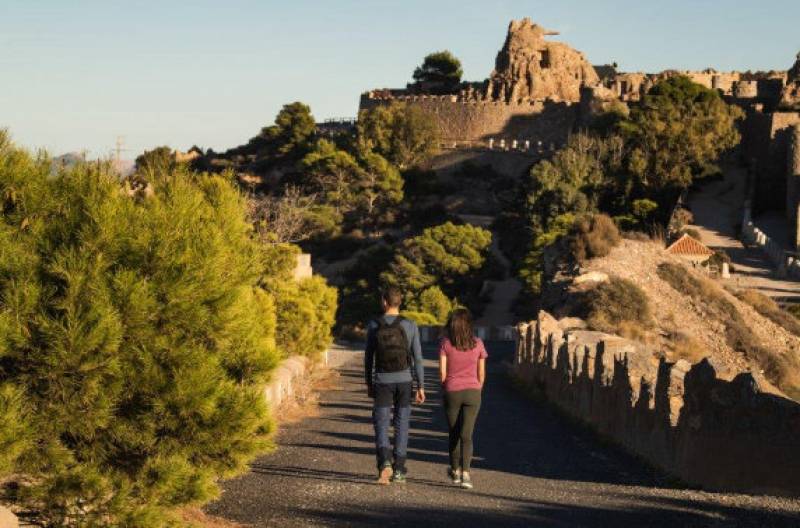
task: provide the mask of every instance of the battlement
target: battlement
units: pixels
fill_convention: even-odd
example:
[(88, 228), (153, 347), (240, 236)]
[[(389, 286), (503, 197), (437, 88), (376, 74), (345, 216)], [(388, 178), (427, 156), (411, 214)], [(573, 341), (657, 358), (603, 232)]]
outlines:
[(461, 97), (455, 94), (447, 95), (432, 95), (410, 94), (397, 90), (374, 90), (361, 95), (360, 110), (370, 110), (379, 106), (395, 103), (413, 104), (435, 118), (442, 141), (446, 144), (479, 144), (484, 146), (501, 144), (534, 145), (563, 144), (579, 120), (579, 105), (570, 101), (540, 100), (520, 100), (507, 102), (500, 100), (485, 100)]

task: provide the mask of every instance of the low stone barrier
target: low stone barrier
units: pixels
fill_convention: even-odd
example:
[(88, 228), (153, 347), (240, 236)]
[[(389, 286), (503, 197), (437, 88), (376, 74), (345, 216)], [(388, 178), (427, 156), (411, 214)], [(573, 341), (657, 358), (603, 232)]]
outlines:
[[(476, 336), (485, 341), (514, 341), (515, 337), (516, 331), (514, 326), (509, 325), (507, 326), (476, 326), (474, 329)], [(439, 326), (419, 326), (420, 338), (423, 343), (437, 342), (443, 334), (443, 329)]]
[(19, 523), (17, 517), (8, 509), (0, 505), (0, 528), (19, 528)]
[(745, 206), (745, 210), (742, 224), (741, 237), (744, 242), (760, 247), (775, 265), (780, 273), (793, 277), (800, 278), (800, 260), (794, 256), (788, 254), (782, 246), (774, 241), (764, 232), (757, 227), (752, 220), (750, 210), (749, 201)]
[[(264, 394), (267, 402), (276, 407), (293, 395), (299, 383), (305, 383), (313, 361), (303, 356), (293, 356), (282, 361), (272, 373), (270, 380), (264, 388)], [(321, 360), (322, 364), (330, 368), (336, 368), (348, 360), (352, 355), (352, 350), (348, 347), (334, 344), (326, 350)]]
[(598, 432), (668, 473), (691, 485), (722, 491), (800, 496), (800, 403), (763, 391), (757, 380), (749, 373), (740, 374), (730, 381), (718, 378), (712, 364), (707, 358), (692, 366), (682, 359), (676, 362), (656, 361), (652, 353), (638, 343), (604, 333), (584, 330), (563, 331), (556, 320), (545, 312), (540, 312), (536, 321), (517, 326), (517, 348), (514, 370), (520, 378), (539, 387), (551, 402), (568, 414), (588, 424)]
[(273, 372), (269, 382), (264, 389), (265, 399), (273, 406), (279, 406), (285, 399), (293, 394), (294, 387), (297, 383), (301, 383), (308, 371), (310, 361), (306, 357), (298, 356), (294, 356), (283, 360)]

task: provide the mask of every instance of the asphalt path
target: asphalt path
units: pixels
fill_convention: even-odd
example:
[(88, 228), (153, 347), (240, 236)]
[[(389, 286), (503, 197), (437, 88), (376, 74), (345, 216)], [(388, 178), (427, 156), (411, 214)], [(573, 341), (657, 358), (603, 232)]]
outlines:
[(712, 493), (681, 488), (620, 451), (599, 441), (588, 432), (563, 419), (544, 404), (530, 400), (511, 387), (505, 375), (502, 359), (510, 356), (510, 344), (490, 343), (488, 375), (475, 436), (476, 457), (471, 475), (476, 488), (465, 491), (450, 484), (447, 478), (447, 434), (436, 375), (435, 350), (425, 347), (428, 402), (413, 410), (406, 485), (375, 486), (375, 461), (370, 399), (366, 396), (358, 351), (340, 369), (339, 386), (320, 395), (320, 414), (284, 428), (278, 437), (279, 449), (255, 462), (248, 474), (225, 483), (223, 496), (205, 509), (210, 513), (250, 526), (267, 527), (407, 527), (473, 526), (478, 527), (628, 527), (765, 527), (800, 526), (800, 500)]

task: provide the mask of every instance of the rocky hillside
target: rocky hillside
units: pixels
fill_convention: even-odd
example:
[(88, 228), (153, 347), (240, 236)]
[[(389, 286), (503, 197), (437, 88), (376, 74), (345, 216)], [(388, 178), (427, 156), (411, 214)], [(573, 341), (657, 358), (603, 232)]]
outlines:
[(592, 291), (614, 281), (632, 290), (638, 288), (644, 293), (650, 314), (644, 314), (637, 320), (602, 330), (613, 330), (626, 337), (642, 342), (653, 351), (654, 361), (661, 357), (671, 361), (685, 359), (694, 363), (707, 356), (722, 379), (731, 379), (738, 373), (750, 371), (758, 378), (767, 378), (777, 393), (776, 385), (796, 399), (799, 395), (800, 339), (796, 322), (789, 318), (784, 320), (757, 308), (748, 295), (735, 291), (732, 282), (712, 279), (701, 267), (695, 268), (685, 261), (666, 253), (660, 243), (625, 239), (606, 256), (589, 260), (567, 273), (559, 272), (551, 285), (544, 308), (552, 310), (560, 316), (585, 315), (585, 297)]

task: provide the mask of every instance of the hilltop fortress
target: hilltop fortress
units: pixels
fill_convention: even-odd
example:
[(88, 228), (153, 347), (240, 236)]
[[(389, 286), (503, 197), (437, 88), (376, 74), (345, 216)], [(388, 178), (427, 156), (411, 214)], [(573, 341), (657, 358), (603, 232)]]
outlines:
[(669, 70), (658, 73), (619, 73), (614, 65), (592, 66), (583, 54), (564, 43), (547, 39), (558, 33), (547, 30), (526, 18), (510, 23), (505, 41), (496, 58), (494, 70), (484, 82), (462, 83), (456, 94), (436, 95), (422, 83), (411, 84), (404, 89), (380, 89), (361, 94), (359, 110), (365, 110), (395, 102), (415, 105), (433, 116), (439, 128), (443, 147), (450, 149), (497, 150), (541, 155), (562, 145), (569, 135), (588, 123), (595, 111), (617, 104), (634, 105), (658, 81), (677, 75), (683, 75), (708, 88), (717, 90), (726, 101), (744, 108), (746, 117), (741, 126), (743, 159), (751, 166), (751, 175), (756, 183), (755, 208), (785, 208), (794, 234), (792, 244), (800, 244), (798, 205), (800, 200), (800, 133), (793, 130), (800, 125), (800, 56), (788, 71), (748, 72), (687, 71)]

